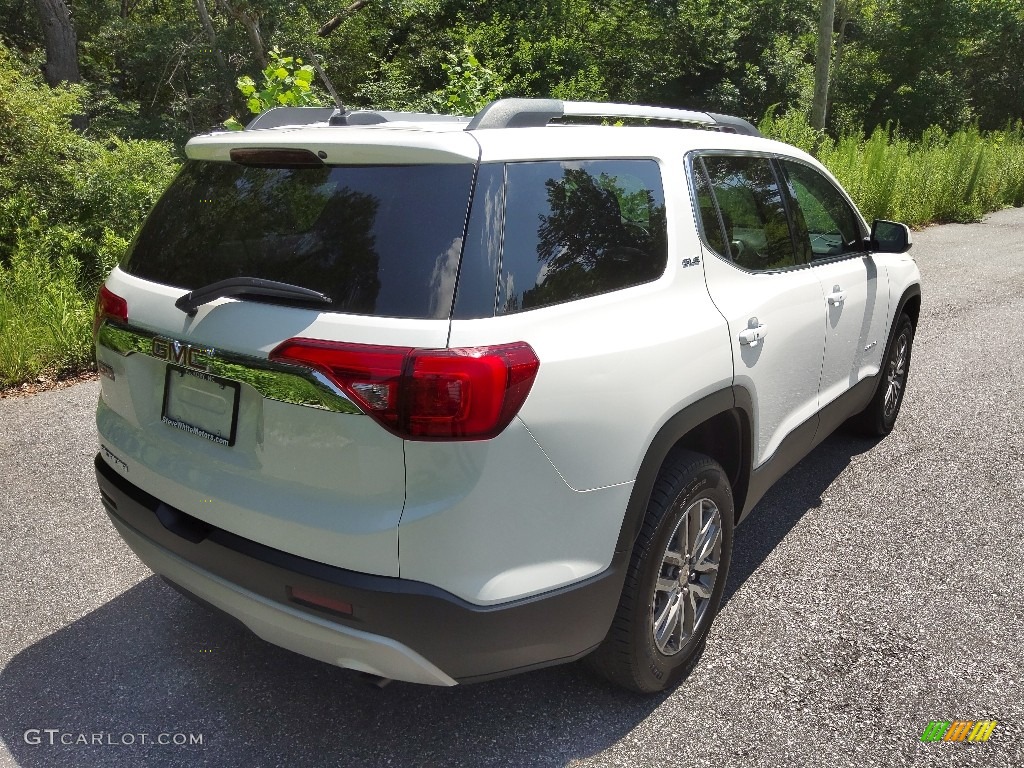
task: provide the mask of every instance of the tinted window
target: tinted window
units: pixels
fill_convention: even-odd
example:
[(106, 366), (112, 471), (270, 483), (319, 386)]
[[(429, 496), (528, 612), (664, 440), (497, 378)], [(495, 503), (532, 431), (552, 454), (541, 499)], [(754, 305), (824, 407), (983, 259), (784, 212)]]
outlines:
[(711, 155), (702, 158), (720, 211), (731, 258), (736, 264), (750, 270), (765, 270), (783, 268), (802, 262), (796, 256), (781, 192), (770, 161), (766, 158), (744, 156), (732, 157)]
[(813, 168), (798, 162), (783, 160), (782, 164), (788, 178), (791, 192), (802, 214), (801, 239), (807, 239), (814, 259), (864, 251), (864, 235), (859, 218), (845, 198), (826, 177)]
[(503, 251), (498, 291), (498, 313), (510, 313), (598, 294), (657, 279), (663, 272), (667, 261), (665, 204), (658, 165), (649, 160), (509, 163), (506, 167), (506, 196)]
[(714, 197), (700, 158), (695, 158), (692, 166), (702, 233), (706, 243), (714, 250), (721, 255), (726, 255), (730, 253), (725, 245), (722, 223)]
[(244, 167), (233, 163), (189, 161), (148, 218), (121, 267), (142, 278), (189, 290), (232, 277), (253, 276), (320, 290), (333, 299), (332, 311), (360, 314), (424, 318), (449, 317), (458, 269), (473, 171), (472, 165), (357, 166), (288, 169)]
[(505, 164), (481, 164), (478, 172), (471, 210), (453, 315), (454, 319), (467, 319), (493, 316), (495, 311), (497, 274), (501, 253), (501, 244), (504, 210), (504, 192)]

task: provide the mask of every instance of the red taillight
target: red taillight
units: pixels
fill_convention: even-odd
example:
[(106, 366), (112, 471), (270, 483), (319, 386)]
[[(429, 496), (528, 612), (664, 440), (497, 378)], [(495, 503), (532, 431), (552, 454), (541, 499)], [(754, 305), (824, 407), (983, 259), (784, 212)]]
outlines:
[(114, 319), (126, 324), (128, 315), (126, 300), (110, 291), (105, 285), (100, 287), (96, 300), (94, 312), (93, 335), (95, 340), (101, 322), (105, 319)]
[(487, 439), (498, 435), (516, 415), (528, 396), (539, 367), (539, 361), (531, 347), (523, 342), (486, 347), (443, 349), (417, 349), (331, 342), (306, 339), (291, 339), (278, 346), (270, 355), (271, 360), (301, 365), (317, 370), (327, 376), (368, 413), (397, 435), (407, 438), (425, 440)]

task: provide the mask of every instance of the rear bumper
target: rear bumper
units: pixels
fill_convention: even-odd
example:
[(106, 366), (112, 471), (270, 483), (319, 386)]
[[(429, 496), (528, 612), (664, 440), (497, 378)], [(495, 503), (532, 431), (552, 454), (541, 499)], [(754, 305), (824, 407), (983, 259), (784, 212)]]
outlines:
[[(95, 465), (104, 506), (118, 532), (146, 565), (195, 597), (232, 616), (267, 641), (327, 663), (404, 681), (441, 685), (483, 680), (578, 659), (604, 640), (621, 592), (627, 559), (619, 555), (607, 570), (582, 582), (533, 597), (497, 605), (477, 606), (426, 583), (354, 572), (305, 559), (260, 544), (212, 526), (167, 505), (126, 480), (97, 455)], [(290, 600), (289, 586), (353, 606), (351, 617)]]

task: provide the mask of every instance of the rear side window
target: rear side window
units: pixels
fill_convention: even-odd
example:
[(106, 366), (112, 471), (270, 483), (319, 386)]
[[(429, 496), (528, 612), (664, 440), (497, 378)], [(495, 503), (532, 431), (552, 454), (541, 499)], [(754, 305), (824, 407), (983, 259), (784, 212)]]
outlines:
[(600, 294), (657, 279), (664, 271), (667, 261), (666, 211), (659, 167), (653, 160), (604, 160), (512, 163), (505, 165), (506, 180), (503, 243), (497, 300), (497, 314), (507, 314)]
[[(785, 268), (804, 261), (797, 259), (781, 190), (769, 159), (755, 156), (730, 156), (708, 155), (703, 160), (724, 229), (724, 244), (730, 251), (722, 255), (730, 257), (738, 265), (748, 270), (759, 271)], [(707, 204), (701, 203), (702, 215)], [(710, 229), (705, 220), (705, 230)]]
[(474, 169), (473, 165), (327, 166), (320, 168), (257, 168), (222, 162), (188, 161), (145, 223), (121, 266), (135, 276), (188, 290), (233, 277), (259, 277), (318, 290), (333, 298), (332, 312), (415, 318), (446, 318), (450, 315), (461, 252)]

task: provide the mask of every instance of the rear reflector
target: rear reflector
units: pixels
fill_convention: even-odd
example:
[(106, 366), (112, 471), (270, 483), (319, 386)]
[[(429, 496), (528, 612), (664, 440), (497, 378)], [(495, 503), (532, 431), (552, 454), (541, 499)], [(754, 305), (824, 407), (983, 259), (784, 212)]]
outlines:
[(125, 299), (115, 294), (104, 285), (99, 290), (95, 304), (94, 311), (93, 334), (94, 342), (100, 325), (105, 319), (113, 319), (126, 324), (128, 315), (127, 308), (127, 303)]
[(539, 360), (531, 347), (524, 342), (484, 347), (440, 349), (419, 349), (343, 343), (298, 338), (285, 341), (270, 353), (271, 360), (309, 367), (325, 375), (387, 429), (404, 438), (419, 440), (473, 440), (493, 438), (506, 428), (525, 402), (539, 369)]
[(350, 617), (353, 613), (353, 607), (351, 603), (324, 596), (311, 591), (296, 587), (289, 586), (287, 589), (288, 599), (292, 602), (305, 606), (324, 610)]

